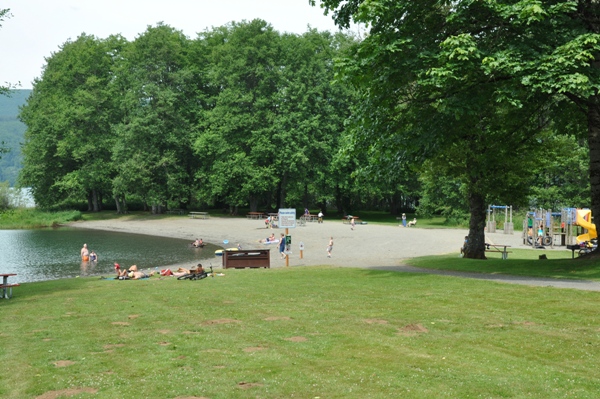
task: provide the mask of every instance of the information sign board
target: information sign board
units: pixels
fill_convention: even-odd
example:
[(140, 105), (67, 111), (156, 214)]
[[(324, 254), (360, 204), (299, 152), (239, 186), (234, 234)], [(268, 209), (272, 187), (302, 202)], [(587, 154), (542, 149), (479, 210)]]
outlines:
[(279, 209), (278, 216), (278, 228), (296, 228), (296, 209), (291, 208), (289, 209)]

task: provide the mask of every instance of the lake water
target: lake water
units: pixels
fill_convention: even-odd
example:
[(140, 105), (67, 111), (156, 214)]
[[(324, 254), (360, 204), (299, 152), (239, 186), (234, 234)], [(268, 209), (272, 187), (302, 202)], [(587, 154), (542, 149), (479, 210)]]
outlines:
[[(121, 268), (136, 264), (140, 270), (160, 268), (166, 266), (181, 265), (188, 267), (214, 257), (214, 251), (221, 248), (208, 243), (204, 248), (192, 248), (189, 240), (75, 228), (58, 228), (27, 230), (0, 230), (0, 273), (16, 273), (17, 277), (11, 277), (10, 282), (27, 282), (98, 275), (114, 276), (114, 262), (120, 263)], [(80, 250), (84, 243), (88, 243), (88, 248), (98, 254), (98, 262), (81, 262)]]

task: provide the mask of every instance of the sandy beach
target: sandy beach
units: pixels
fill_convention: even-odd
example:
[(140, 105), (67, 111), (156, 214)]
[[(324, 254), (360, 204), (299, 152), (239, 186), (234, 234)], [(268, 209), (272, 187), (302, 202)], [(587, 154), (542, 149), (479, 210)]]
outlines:
[[(419, 256), (452, 253), (458, 254), (467, 233), (467, 229), (427, 229), (416, 227), (388, 226), (369, 224), (357, 224), (353, 230), (339, 219), (326, 220), (321, 224), (314, 222), (288, 230), (292, 240), (289, 266), (304, 266), (323, 265), (357, 267), (401, 266), (404, 259)], [(186, 216), (163, 218), (150, 217), (142, 220), (126, 218), (98, 221), (83, 221), (72, 224), (77, 227), (186, 239), (191, 242), (197, 237), (225, 248), (234, 247), (239, 243), (243, 249), (271, 248), (271, 267), (285, 266), (285, 260), (280, 260), (276, 243), (268, 245), (259, 242), (272, 233), (278, 238), (286, 229), (266, 229), (263, 220), (251, 220), (242, 218), (212, 217), (208, 219), (191, 219)], [(506, 235), (499, 233), (486, 235), (487, 242), (516, 246), (520, 246), (520, 234)], [(331, 258), (327, 257), (326, 248), (330, 237), (333, 237), (334, 245)], [(299, 243), (304, 243), (303, 259), (300, 259)], [(221, 265), (221, 257), (215, 257), (211, 263)], [(228, 240), (228, 244), (224, 245), (223, 240)]]

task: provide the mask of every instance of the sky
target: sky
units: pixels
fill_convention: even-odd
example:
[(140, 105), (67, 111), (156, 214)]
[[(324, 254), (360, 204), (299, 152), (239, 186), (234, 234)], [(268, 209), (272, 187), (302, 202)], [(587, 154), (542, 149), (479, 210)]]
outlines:
[(105, 39), (112, 34), (120, 34), (129, 40), (133, 40), (146, 30), (147, 26), (162, 22), (182, 32), (191, 39), (196, 38), (196, 33), (234, 21), (238, 22), (258, 18), (268, 21), (278, 32), (304, 33), (309, 25), (319, 30), (338, 31), (330, 16), (323, 15), (323, 10), (317, 6), (311, 7), (308, 0), (82, 0), (0, 0), (0, 9), (10, 9), (11, 17), (1, 22), (0, 33), (0, 85), (20, 83), (20, 89), (31, 89), (33, 80), (40, 77), (46, 58), (58, 51), (60, 46), (70, 39), (74, 40), (83, 33)]

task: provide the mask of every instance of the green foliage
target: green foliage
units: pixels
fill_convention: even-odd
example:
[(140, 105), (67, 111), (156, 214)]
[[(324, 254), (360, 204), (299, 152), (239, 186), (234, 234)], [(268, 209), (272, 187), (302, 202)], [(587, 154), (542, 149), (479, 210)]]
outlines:
[[(278, 34), (265, 21), (255, 20), (216, 28), (191, 41), (179, 31), (162, 24), (150, 28), (130, 43), (117, 36), (102, 40), (82, 34), (75, 42), (67, 42), (50, 60), (20, 116), (28, 125), (24, 150), (25, 160), (19, 184), (32, 187), (38, 205), (47, 209), (71, 202), (87, 200), (89, 210), (101, 210), (103, 199), (113, 197), (119, 211), (126, 211), (128, 200), (142, 201), (156, 213), (168, 207), (200, 206), (204, 204), (271, 208), (290, 203), (321, 201), (326, 207), (326, 201), (350, 189), (331, 167), (333, 155), (337, 150), (352, 93), (344, 85), (333, 85), (333, 58), (353, 40), (345, 35), (310, 30), (304, 35)], [(351, 173), (343, 173), (346, 181)]]
[(70, 222), (76, 221), (82, 219), (82, 215), (80, 211), (71, 211), (49, 212), (28, 208), (13, 208), (0, 213), (0, 229), (23, 229), (30, 228), (55, 227)]
[(423, 166), (420, 170), (419, 178), (422, 184), (421, 196), (417, 210), (417, 214), (421, 217), (429, 218), (434, 215), (440, 215), (444, 217), (449, 224), (460, 225), (468, 225), (469, 208), (466, 199), (467, 186), (461, 179), (454, 178), (444, 175), (442, 168), (432, 162), (425, 162)]
[[(572, 107), (561, 107), (566, 96), (588, 114), (591, 165), (596, 165), (600, 148), (595, 129), (600, 129), (596, 96), (600, 79), (595, 56), (600, 49), (597, 19), (597, 6), (593, 2), (556, 4), (552, 2), (530, 1), (516, 3), (463, 1), (451, 5), (426, 1), (405, 1), (387, 2), (324, 0), (322, 4), (326, 11), (334, 11), (334, 17), (340, 26), (348, 26), (351, 20), (369, 25), (369, 33), (352, 54), (340, 63), (343, 78), (362, 90), (363, 99), (354, 112), (354, 150), (372, 147), (387, 157), (384, 162), (422, 163), (424, 159), (434, 162), (443, 175), (463, 185), (471, 216), (469, 243), (478, 246), (483, 238), (485, 204), (493, 202), (523, 204), (530, 184), (530, 173), (537, 169), (533, 161), (544, 155), (539, 145), (553, 127), (550, 121), (573, 115)], [(600, 189), (592, 187), (592, 204), (600, 204)], [(482, 257), (483, 253), (467, 251), (467, 256)], [(598, 182), (594, 175), (598, 173), (592, 168), (592, 182)], [(573, 19), (571, 14), (576, 8), (579, 14)], [(425, 207), (435, 208), (430, 200)]]
[(110, 157), (113, 138), (109, 133), (118, 113), (115, 101), (108, 88), (113, 79), (111, 67), (114, 55), (122, 45), (122, 40), (115, 38), (101, 40), (82, 34), (77, 40), (65, 43), (60, 50), (50, 58), (41, 78), (35, 82), (34, 89), (28, 102), (22, 109), (21, 118), (28, 126), (23, 148), (24, 167), (20, 177), (21, 185), (31, 187), (36, 203), (45, 208), (67, 201), (86, 199), (93, 203), (95, 211), (99, 209), (98, 197), (111, 194), (110, 180), (114, 173), (114, 168), (110, 162)]
[(561, 136), (555, 135), (548, 137), (539, 144), (544, 150), (536, 160), (536, 166), (529, 196), (529, 201), (530, 208), (539, 209), (539, 208), (557, 210), (576, 207), (583, 208), (590, 206), (589, 155), (589, 151), (587, 147), (587, 142), (582, 142), (571, 136)]
[(12, 195), (9, 182), (0, 182), (0, 212), (4, 212), (12, 207)]
[(23, 284), (15, 289), (13, 298), (3, 305), (3, 317), (10, 321), (3, 326), (1, 362), (11, 365), (0, 375), (0, 396), (9, 399), (60, 395), (65, 390), (97, 398), (168, 398), (185, 397), (234, 398), (260, 397), (347, 398), (520, 397), (543, 398), (571, 396), (576, 390), (578, 398), (595, 398), (599, 372), (594, 348), (600, 344), (596, 321), (597, 293), (529, 287), (427, 275), (343, 268), (312, 267), (262, 270), (226, 270), (225, 276), (190, 282), (156, 278), (138, 281), (120, 281), (83, 278)]
[(190, 191), (193, 181), (189, 170), (195, 170), (197, 163), (191, 152), (191, 131), (195, 122), (191, 118), (197, 110), (193, 107), (195, 92), (194, 78), (188, 67), (189, 40), (182, 33), (162, 23), (149, 28), (132, 43), (128, 44), (123, 52), (123, 58), (116, 67), (118, 77), (116, 84), (119, 95), (122, 99), (119, 105), (124, 115), (112, 125), (115, 138), (110, 156), (117, 172), (112, 183), (114, 193), (125, 194), (134, 194), (142, 198), (158, 212), (170, 202), (178, 207), (190, 202)]

